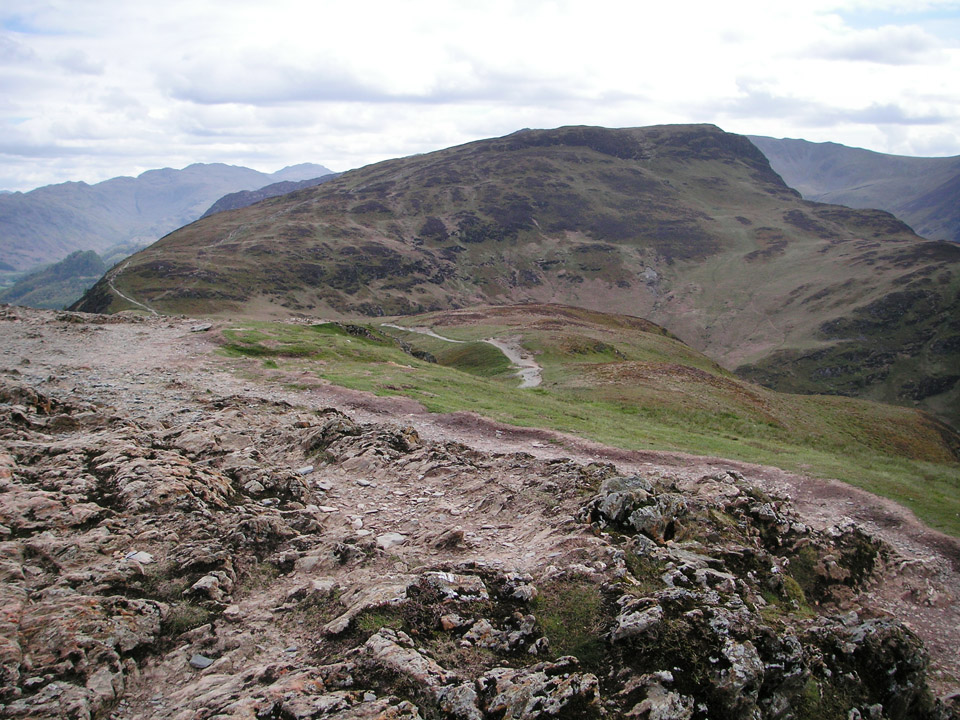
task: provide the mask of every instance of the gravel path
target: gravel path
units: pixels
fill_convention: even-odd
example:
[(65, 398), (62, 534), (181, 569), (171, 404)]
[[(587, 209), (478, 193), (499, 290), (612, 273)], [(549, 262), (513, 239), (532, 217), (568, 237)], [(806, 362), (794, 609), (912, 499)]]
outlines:
[[(519, 388), (531, 388), (539, 386), (542, 381), (542, 367), (534, 360), (532, 355), (521, 346), (521, 338), (514, 337), (506, 339), (486, 338), (481, 341), (493, 346), (502, 352), (516, 369), (516, 374), (521, 380)], [(450, 343), (466, 344), (466, 341), (458, 340), (442, 336), (430, 328), (426, 327), (405, 327), (389, 323), (382, 323), (381, 326), (399, 330), (421, 334)]]

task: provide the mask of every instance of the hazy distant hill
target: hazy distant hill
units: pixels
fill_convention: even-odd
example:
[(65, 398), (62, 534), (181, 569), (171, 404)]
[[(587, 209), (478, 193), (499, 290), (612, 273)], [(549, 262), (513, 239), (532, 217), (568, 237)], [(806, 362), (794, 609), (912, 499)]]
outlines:
[(889, 211), (908, 224), (920, 235), (932, 239), (960, 242), (960, 156), (941, 158), (909, 157), (883, 154), (833, 143), (814, 143), (802, 140), (750, 136), (787, 184), (801, 192), (806, 199), (845, 205), (856, 208), (877, 208)]
[(25, 276), (11, 287), (0, 293), (0, 303), (6, 303), (46, 309), (61, 309), (75, 301), (100, 278), (108, 267), (97, 253), (91, 250), (74, 252), (64, 259), (45, 268)]
[(205, 217), (220, 212), (246, 207), (262, 200), (286, 194), (301, 189), (318, 185), (333, 179), (338, 174), (332, 173), (320, 177), (299, 181), (284, 181), (265, 186), (257, 190), (241, 191), (225, 195), (214, 203), (201, 217)]
[(296, 165), (272, 174), (263, 173), (248, 168), (218, 164), (195, 164), (181, 170), (165, 169), (147, 171), (137, 177), (119, 177), (92, 185), (82, 182), (71, 182), (47, 186), (25, 193), (0, 194), (0, 262), (17, 270), (27, 270), (41, 264), (57, 261), (77, 250), (93, 250), (99, 252), (117, 244), (151, 242), (175, 229), (195, 220), (217, 199), (230, 192), (255, 189), (279, 180), (296, 181), (328, 174), (329, 169), (313, 164)]
[[(955, 289), (960, 279), (960, 244), (925, 241), (889, 213), (807, 202), (785, 185), (756, 146), (743, 137), (704, 124), (615, 130), (579, 127), (524, 132), (370, 166), (343, 174), (327, 183), (200, 220), (162, 239), (107, 275), (118, 291), (161, 312), (284, 317), (293, 312), (322, 316), (393, 315), (487, 303), (553, 302), (649, 318), (716, 360), (771, 385), (806, 392), (834, 392), (923, 405), (960, 425), (960, 302)], [(103, 280), (84, 297), (80, 309), (110, 312), (133, 307)]]

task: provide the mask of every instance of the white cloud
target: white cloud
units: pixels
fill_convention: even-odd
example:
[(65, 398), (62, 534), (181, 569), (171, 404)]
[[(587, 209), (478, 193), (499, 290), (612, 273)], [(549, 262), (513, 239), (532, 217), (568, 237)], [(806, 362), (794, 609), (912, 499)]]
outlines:
[(19, 189), (70, 179), (93, 181), (155, 167), (221, 161), (269, 170), (309, 160), (338, 169), (532, 127), (568, 124), (641, 125), (665, 122), (712, 122), (733, 131), (825, 139), (890, 152), (960, 152), (960, 87), (960, 39), (929, 29), (957, 4), (861, 0), (812, 0), (806, 3), (700, 2), (667, 5), (610, 0), (409, 0), (405, 2), (260, 0), (171, 0), (131, 3), (120, 0), (7, 0), (0, 12), (0, 188)]
[(894, 26), (883, 27), (853, 32), (838, 33), (833, 37), (826, 38), (810, 46), (808, 50), (808, 55), (833, 60), (849, 60), (891, 65), (918, 64), (937, 62), (940, 57), (941, 41), (920, 28), (913, 26), (900, 27)]
[(104, 63), (92, 60), (83, 50), (75, 49), (67, 49), (57, 55), (56, 62), (64, 69), (72, 73), (91, 75), (101, 75), (104, 71)]

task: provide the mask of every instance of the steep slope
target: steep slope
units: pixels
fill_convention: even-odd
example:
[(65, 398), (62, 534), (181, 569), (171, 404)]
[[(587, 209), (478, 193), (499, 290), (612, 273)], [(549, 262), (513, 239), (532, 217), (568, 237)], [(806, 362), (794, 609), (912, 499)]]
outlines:
[[(956, 360), (960, 245), (923, 241), (890, 214), (806, 202), (785, 185), (753, 143), (710, 126), (668, 126), (636, 129), (568, 128), (520, 133), (351, 171), (324, 185), (207, 218), (166, 237), (106, 276), (77, 307), (91, 312), (135, 307), (111, 288), (161, 312), (285, 316), (293, 312), (320, 315), (403, 314), (483, 303), (546, 301), (648, 317), (728, 368), (761, 364), (776, 351), (831, 351), (841, 345), (854, 359), (833, 364), (825, 378), (856, 374), (858, 380), (834, 389), (901, 403), (911, 387), (925, 387), (917, 401), (958, 423)], [(874, 323), (868, 335), (857, 330), (862, 312)], [(857, 352), (872, 358), (868, 374), (859, 370)], [(889, 345), (903, 338), (910, 344), (891, 355)]]
[(844, 205), (855, 208), (878, 208), (892, 213), (908, 224), (920, 235), (929, 239), (960, 242), (960, 157), (928, 158), (889, 155), (832, 143), (814, 143), (803, 140), (748, 136), (768, 158), (774, 170), (779, 173), (786, 183), (801, 192), (806, 199)]
[(197, 218), (215, 201), (226, 193), (259, 188), (277, 180), (298, 180), (330, 173), (320, 165), (295, 166), (271, 175), (246, 168), (219, 164), (195, 164), (181, 170), (165, 169), (148, 171), (135, 178), (118, 177), (91, 186), (80, 181), (42, 187), (26, 193), (13, 193), (0, 196), (0, 260), (19, 270), (29, 269), (39, 264), (57, 261), (76, 250), (93, 250), (99, 252), (118, 244), (153, 240)]
[(255, 190), (246, 190), (228, 194), (218, 200), (204, 212), (201, 218), (220, 212), (246, 207), (262, 200), (283, 195), (301, 189), (318, 185), (334, 178), (335, 174), (331, 173), (320, 177), (297, 181), (284, 181), (273, 183)]

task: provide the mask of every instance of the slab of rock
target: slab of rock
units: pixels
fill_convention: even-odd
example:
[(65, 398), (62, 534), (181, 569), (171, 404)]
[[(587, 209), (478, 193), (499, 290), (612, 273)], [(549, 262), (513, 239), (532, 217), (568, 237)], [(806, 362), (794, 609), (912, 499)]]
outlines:
[(194, 654), (189, 661), (190, 666), (197, 669), (204, 669), (214, 664), (215, 660), (201, 654)]
[(431, 659), (424, 656), (414, 648), (412, 639), (404, 633), (390, 628), (383, 628), (368, 639), (361, 650), (362, 661), (378, 669), (408, 680), (416, 687), (427, 689), (446, 685), (457, 679), (455, 674), (443, 668)]
[(600, 703), (599, 682), (596, 676), (576, 671), (579, 663), (574, 657), (564, 657), (553, 663), (541, 663), (522, 669), (493, 668), (476, 681), (484, 709), (490, 716), (508, 718), (515, 720), (545, 720), (549, 718), (574, 717), (590, 718), (597, 715)]
[(382, 550), (387, 550), (405, 544), (408, 540), (408, 536), (401, 533), (393, 532), (389, 532), (377, 536), (376, 541), (377, 546)]

